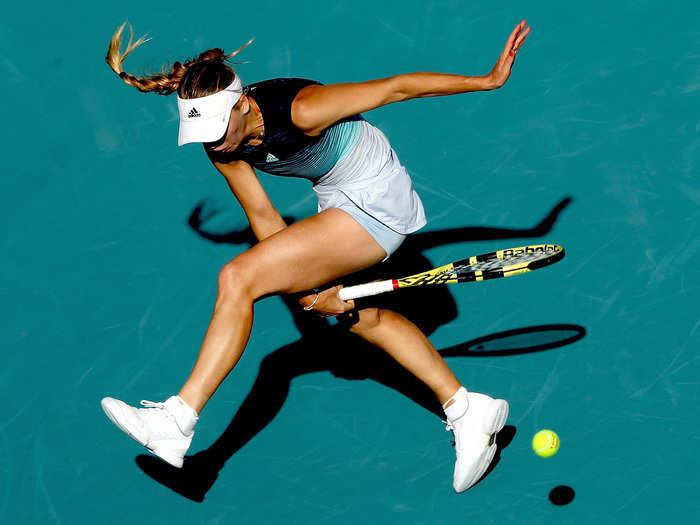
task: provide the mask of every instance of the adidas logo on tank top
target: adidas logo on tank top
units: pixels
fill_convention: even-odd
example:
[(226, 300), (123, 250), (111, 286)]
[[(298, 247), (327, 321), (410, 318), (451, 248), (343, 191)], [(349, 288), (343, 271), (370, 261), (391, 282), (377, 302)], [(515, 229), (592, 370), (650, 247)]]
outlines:
[(279, 159), (271, 153), (268, 153), (266, 159), (266, 161), (267, 163), (274, 162), (278, 161)]
[(196, 108), (193, 107), (189, 113), (187, 118), (192, 118), (199, 117), (202, 115), (198, 112), (197, 112)]

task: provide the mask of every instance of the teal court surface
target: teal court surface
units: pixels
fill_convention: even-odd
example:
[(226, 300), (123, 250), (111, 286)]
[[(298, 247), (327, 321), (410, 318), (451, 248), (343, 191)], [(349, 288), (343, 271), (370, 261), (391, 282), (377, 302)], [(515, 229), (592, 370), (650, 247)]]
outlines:
[[(5, 7), (0, 27), (0, 81), (3, 92), (0, 289), (2, 366), (0, 370), (0, 522), (7, 524), (386, 524), (695, 523), (698, 517), (700, 342), (700, 211), (700, 8), (695, 1), (542, 2), (390, 1), (285, 2), (262, 0), (253, 3), (121, 2), (14, 3)], [(108, 39), (127, 17), (137, 32), (154, 38), (127, 58), (124, 69), (140, 74), (217, 46), (233, 51), (254, 35), (256, 41), (240, 55), (239, 71), (245, 82), (292, 75), (333, 84), (425, 70), (483, 76), (494, 65), (512, 28), (524, 18), (532, 28), (508, 83), (501, 90), (406, 102), (365, 114), (390, 138), (424, 202), (430, 223), (377, 271), (411, 273), (476, 254), (519, 245), (555, 242), (566, 247), (567, 258), (553, 266), (521, 277), (394, 294), (383, 299), (418, 322), (468, 389), (507, 399), (511, 407), (495, 466), (479, 484), (460, 496), (452, 491), (453, 448), (430, 393), (377, 349), (362, 344), (329, 321), (304, 314), (289, 298), (271, 297), (257, 302), (252, 339), (241, 361), (203, 412), (184, 470), (170, 471), (108, 422), (99, 405), (102, 396), (160, 401), (177, 391), (191, 369), (212, 311), (219, 268), (253, 242), (243, 212), (198, 145), (178, 148), (176, 98), (141, 93), (121, 82), (104, 63)], [(259, 175), (280, 213), (294, 221), (316, 212), (309, 182)], [(529, 440), (542, 427), (557, 430), (562, 444), (558, 454), (546, 460), (533, 455)]]

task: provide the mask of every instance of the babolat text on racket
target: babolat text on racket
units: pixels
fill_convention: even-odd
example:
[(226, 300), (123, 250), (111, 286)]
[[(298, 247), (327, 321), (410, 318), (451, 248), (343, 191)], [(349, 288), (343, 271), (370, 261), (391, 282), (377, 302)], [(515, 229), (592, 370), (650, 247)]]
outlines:
[(540, 244), (506, 249), (475, 256), (448, 264), (428, 271), (398, 279), (391, 279), (342, 288), (339, 292), (339, 297), (343, 300), (347, 300), (375, 295), (403, 288), (430, 285), (480, 281), (517, 275), (547, 266), (559, 261), (566, 255), (563, 247), (555, 244)]

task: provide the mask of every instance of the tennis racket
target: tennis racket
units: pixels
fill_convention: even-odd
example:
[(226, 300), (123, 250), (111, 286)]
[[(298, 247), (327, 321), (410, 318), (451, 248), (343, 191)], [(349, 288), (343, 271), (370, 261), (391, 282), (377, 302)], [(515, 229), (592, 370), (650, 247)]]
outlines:
[(559, 261), (565, 256), (564, 248), (555, 244), (540, 244), (507, 249), (474, 256), (458, 261), (421, 273), (398, 279), (391, 279), (342, 288), (339, 292), (339, 297), (343, 300), (347, 300), (375, 295), (403, 288), (430, 285), (480, 281), (517, 275), (547, 266)]

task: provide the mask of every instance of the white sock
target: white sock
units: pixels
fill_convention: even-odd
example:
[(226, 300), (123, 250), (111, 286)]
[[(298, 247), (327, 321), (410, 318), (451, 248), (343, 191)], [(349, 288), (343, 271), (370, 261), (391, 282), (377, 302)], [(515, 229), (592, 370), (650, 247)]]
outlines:
[[(453, 422), (462, 417), (466, 412), (469, 405), (466, 387), (461, 386), (454, 395), (443, 404), (443, 409), (448, 420), (448, 421)], [(448, 408), (447, 406), (453, 399), (454, 401)]]
[(176, 401), (172, 404), (171, 408), (173, 415), (180, 429), (185, 435), (189, 435), (198, 421), (198, 416), (195, 410), (192, 409), (183, 399), (178, 396), (173, 396), (169, 399)]

